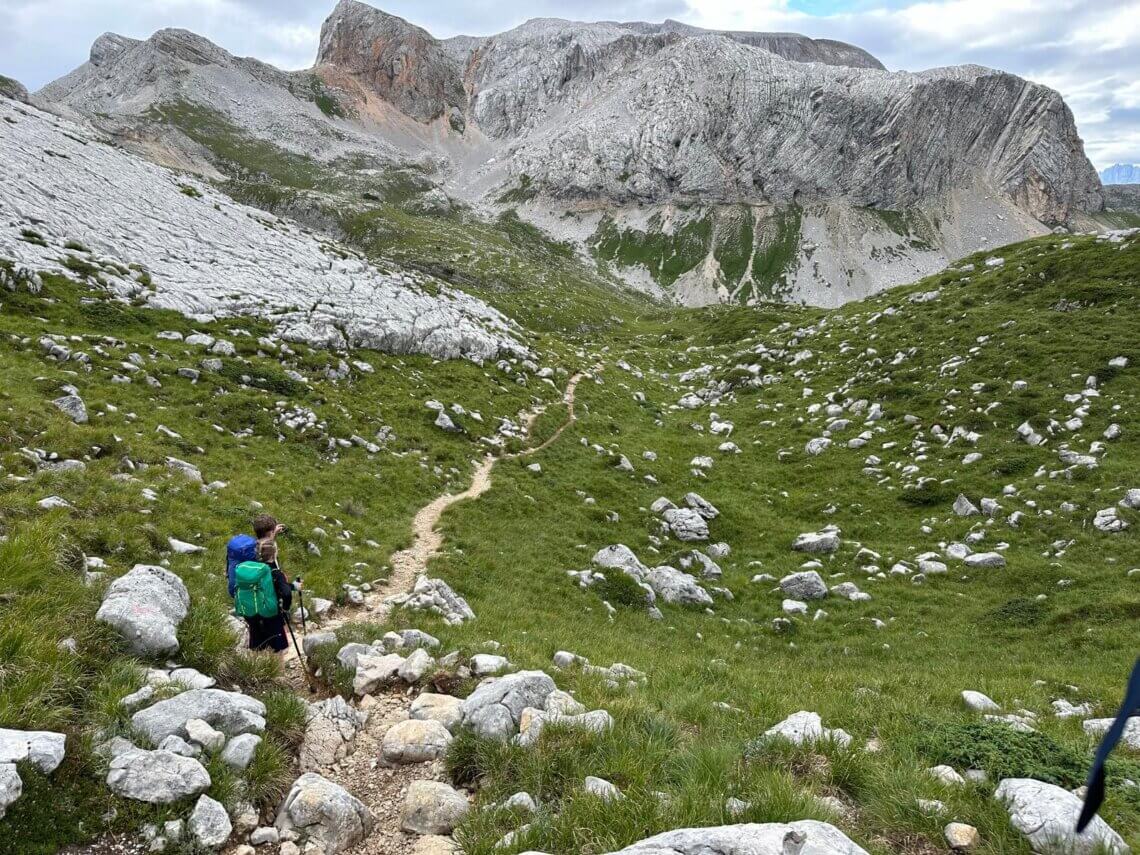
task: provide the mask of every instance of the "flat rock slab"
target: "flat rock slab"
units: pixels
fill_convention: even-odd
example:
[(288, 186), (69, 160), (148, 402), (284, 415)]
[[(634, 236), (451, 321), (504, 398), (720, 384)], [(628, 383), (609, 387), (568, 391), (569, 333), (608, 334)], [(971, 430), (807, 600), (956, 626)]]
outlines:
[(186, 722), (196, 719), (202, 720), (231, 738), (239, 734), (263, 732), (266, 726), (264, 704), (255, 698), (236, 692), (230, 692), (219, 689), (200, 689), (187, 691), (135, 713), (131, 718), (132, 726), (156, 745), (169, 735), (187, 738)]
[(111, 761), (106, 782), (113, 793), (122, 797), (155, 804), (167, 804), (207, 791), (212, 784), (210, 775), (198, 760), (163, 750), (150, 751), (137, 748), (117, 755)]
[(610, 855), (867, 855), (866, 851), (849, 839), (837, 828), (827, 823), (811, 820), (802, 820), (788, 823), (745, 824), (703, 828), (681, 829), (663, 833), (634, 844)]
[(190, 599), (185, 586), (177, 575), (161, 567), (149, 565), (136, 565), (131, 571), (115, 580), (108, 588), (96, 616), (97, 620), (113, 626), (123, 637), (132, 653), (139, 656), (152, 657), (172, 654), (180, 648), (176, 630), (189, 611)]
[(1101, 817), (1095, 817), (1082, 834), (1076, 834), (1075, 828), (1083, 803), (1076, 795), (1058, 786), (1032, 779), (1002, 779), (994, 794), (994, 798), (1003, 803), (1010, 815), (1011, 824), (1025, 836), (1035, 851), (1044, 855), (1092, 855), (1099, 852), (1127, 854), (1129, 848), (1121, 837)]

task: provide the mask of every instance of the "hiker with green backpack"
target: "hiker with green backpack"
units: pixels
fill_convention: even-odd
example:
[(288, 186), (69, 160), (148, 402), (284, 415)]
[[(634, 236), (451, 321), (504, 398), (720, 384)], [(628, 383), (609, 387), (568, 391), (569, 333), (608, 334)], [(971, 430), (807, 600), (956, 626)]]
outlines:
[(234, 613), (244, 619), (249, 629), (249, 646), (251, 650), (270, 650), (281, 653), (289, 647), (286, 631), (287, 614), (292, 604), (293, 587), (279, 567), (277, 538), (285, 529), (273, 516), (260, 515), (253, 520), (255, 538), (239, 534), (227, 544), (227, 566), (228, 588), (234, 599)]

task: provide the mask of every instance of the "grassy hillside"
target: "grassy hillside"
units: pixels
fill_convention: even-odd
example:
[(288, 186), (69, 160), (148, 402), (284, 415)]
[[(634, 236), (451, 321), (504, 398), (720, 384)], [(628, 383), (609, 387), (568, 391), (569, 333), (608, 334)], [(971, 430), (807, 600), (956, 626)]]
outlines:
[[(341, 356), (258, 343), (268, 330), (257, 321), (197, 325), (178, 315), (112, 302), (88, 285), (49, 276), (41, 293), (4, 293), (0, 305), (0, 437), (0, 726), (67, 730), (75, 748), (49, 784), (25, 769), (26, 794), (0, 822), (0, 852), (41, 852), (165, 815), (108, 800), (91, 742), (128, 726), (116, 703), (143, 679), (113, 638), (91, 621), (103, 583), (84, 585), (85, 556), (103, 558), (114, 576), (139, 563), (169, 562), (193, 594), (179, 660), (270, 699), (272, 734), (244, 782), (219, 772), (213, 795), (273, 804), (287, 784), (300, 713), (271, 662), (233, 652), (221, 578), (224, 542), (261, 503), (287, 523), (286, 568), (305, 577), (313, 594), (336, 599), (344, 581), (383, 579), (391, 553), (408, 543), (411, 515), (442, 491), (461, 488), (499, 421), (546, 402), (535, 435), (548, 436), (565, 415), (558, 402), (569, 372), (601, 366), (578, 387), (578, 422), (537, 457), (499, 464), (491, 492), (444, 515), (444, 553), (430, 568), (467, 598), (479, 618), (461, 628), (398, 612), (394, 623), (421, 627), (469, 653), (494, 639), (517, 666), (550, 669), (554, 651), (570, 650), (604, 666), (620, 660), (650, 675), (644, 687), (611, 690), (598, 678), (566, 671), (557, 682), (617, 718), (615, 731), (598, 737), (550, 729), (531, 751), (460, 738), (448, 758), (457, 780), (479, 784), (479, 807), (525, 788), (544, 805), (527, 834), (503, 850), (494, 843), (525, 820), (511, 811), (475, 810), (457, 834), (469, 855), (496, 852), (602, 853), (667, 828), (728, 822), (827, 818), (872, 852), (944, 850), (941, 827), (952, 818), (978, 826), (986, 853), (1029, 852), (986, 786), (944, 787), (924, 771), (937, 763), (1080, 785), (1092, 742), (1075, 719), (1054, 718), (1050, 702), (1062, 698), (1111, 716), (1136, 650), (1134, 624), (1140, 613), (1140, 512), (1118, 508), (1127, 530), (1101, 533), (1091, 521), (1140, 483), (1136, 409), (1140, 386), (1140, 240), (1049, 237), (972, 259), (941, 275), (831, 313), (778, 305), (680, 312), (620, 299), (605, 311), (598, 290), (544, 288), (526, 320), (541, 364), (556, 369), (548, 384), (531, 369), (352, 353), (339, 380)], [(711, 608), (662, 605), (663, 619), (654, 621), (619, 578), (584, 590), (571, 578), (601, 546), (624, 542), (648, 565), (679, 564), (691, 549), (663, 531), (649, 505), (693, 490), (719, 508), (710, 539), (730, 545)], [(785, 623), (775, 582), (810, 558), (789, 548), (798, 533), (839, 526), (844, 543), (820, 570), (830, 586), (850, 580), (873, 599), (855, 603), (833, 594)], [(852, 734), (852, 748), (790, 749), (756, 741), (767, 728), (800, 709)], [(1140, 788), (1140, 758), (1118, 755), (1104, 817), (1134, 845), (1140, 843)], [(961, 705), (962, 689), (985, 691), (1007, 710), (1036, 713), (1033, 734), (982, 720)], [(237, 353), (211, 365), (205, 349), (157, 333), (201, 331), (233, 342)], [(973, 551), (1000, 550), (1005, 568), (973, 569), (944, 553), (973, 535)], [(76, 425), (50, 402), (73, 384), (86, 402), (91, 421)], [(435, 429), (429, 398), (483, 417), (455, 416), (464, 433)], [(892, 566), (937, 551), (947, 573), (891, 574)], [(607, 803), (582, 793), (586, 774), (614, 781), (627, 798)], [(954, 514), (957, 495), (1000, 502), (995, 518)], [(166, 465), (174, 456), (227, 486), (205, 490)], [(281, 422), (303, 407), (319, 425), (300, 432)], [(1097, 467), (1064, 464), (1060, 451), (1091, 452)], [(200, 555), (172, 554), (169, 537), (205, 546)], [(690, 391), (718, 398), (691, 410), (677, 404)], [(1047, 442), (1032, 447), (1016, 431), (1026, 420)], [(804, 449), (829, 428), (832, 444), (816, 457)], [(926, 814), (915, 799), (942, 799), (945, 815)], [(36, 503), (55, 494), (72, 507), (45, 511)], [(82, 471), (53, 471), (58, 460), (81, 460)], [(733, 423), (732, 437), (711, 434), (713, 421)], [(727, 798), (750, 803), (738, 817), (728, 815)], [(522, 291), (506, 290), (505, 307), (520, 304)], [(52, 358), (45, 335), (71, 356)]]

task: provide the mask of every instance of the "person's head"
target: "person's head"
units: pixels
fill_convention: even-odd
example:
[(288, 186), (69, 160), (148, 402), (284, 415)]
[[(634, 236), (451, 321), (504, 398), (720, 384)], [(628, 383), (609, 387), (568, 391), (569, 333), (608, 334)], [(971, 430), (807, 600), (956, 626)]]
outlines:
[(253, 523), (253, 528), (255, 536), (259, 541), (273, 535), (277, 532), (278, 523), (275, 517), (267, 514), (261, 514), (254, 518)]

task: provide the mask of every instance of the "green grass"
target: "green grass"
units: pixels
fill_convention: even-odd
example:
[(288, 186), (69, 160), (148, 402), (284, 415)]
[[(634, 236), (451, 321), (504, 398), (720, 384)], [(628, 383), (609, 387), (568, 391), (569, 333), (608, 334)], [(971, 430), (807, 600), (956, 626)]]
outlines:
[[(915, 799), (941, 798), (952, 816), (980, 828), (985, 853), (1029, 852), (986, 787), (943, 788), (924, 769), (939, 762), (1079, 784), (1093, 745), (1077, 721), (1053, 718), (1050, 701), (1063, 697), (1111, 715), (1134, 656), (1140, 582), (1126, 572), (1140, 565), (1140, 514), (1121, 508), (1131, 527), (1113, 536), (1093, 530), (1091, 517), (1138, 483), (1140, 440), (1132, 418), (1140, 401), (1140, 244), (1053, 235), (973, 258), (974, 271), (958, 268), (832, 312), (774, 304), (677, 311), (611, 292), (569, 252), (511, 216), (496, 222), (426, 220), (383, 202), (346, 215), (352, 242), (377, 258), (417, 257), (423, 267), (450, 266), (451, 278), (517, 315), (541, 365), (562, 369), (554, 386), (495, 366), (356, 352), (376, 369), (335, 383), (324, 372), (341, 357), (300, 347), (290, 358), (256, 344), (269, 326), (245, 318), (209, 323), (109, 300), (88, 272), (46, 277), (42, 294), (6, 293), (0, 309), (0, 535), (0, 726), (63, 729), (69, 736), (69, 763), (46, 783), (29, 775), (29, 793), (0, 824), (0, 841), (25, 840), (33, 853), (99, 835), (109, 803), (119, 812), (111, 827), (132, 829), (159, 814), (108, 800), (90, 746), (95, 733), (129, 727), (117, 701), (140, 685), (140, 673), (110, 632), (91, 621), (102, 591), (82, 584), (83, 555), (106, 558), (112, 575), (164, 559), (186, 581), (194, 607), (180, 629), (181, 660), (266, 699), (270, 734), (242, 781), (220, 772), (214, 792), (232, 801), (240, 790), (269, 807), (287, 787), (302, 714), (271, 660), (233, 651), (221, 572), (226, 537), (247, 527), (256, 501), (288, 523), (283, 563), (313, 594), (335, 599), (345, 581), (384, 579), (392, 552), (408, 545), (413, 513), (441, 492), (462, 489), (496, 422), (545, 403), (533, 441), (549, 438), (566, 417), (560, 394), (570, 372), (604, 366), (578, 386), (575, 424), (541, 454), (497, 465), (491, 491), (444, 514), (444, 550), (429, 568), (467, 598), (479, 618), (461, 628), (398, 611), (391, 623), (420, 626), (465, 653), (494, 638), (519, 667), (549, 669), (553, 653), (567, 648), (601, 665), (622, 661), (649, 674), (645, 686), (615, 688), (577, 670), (556, 675), (559, 686), (616, 717), (613, 732), (591, 735), (550, 728), (533, 750), (460, 736), (447, 760), (457, 781), (479, 784), (476, 807), (457, 835), (468, 854), (484, 853), (528, 819), (490, 806), (524, 788), (543, 804), (530, 835), (506, 852), (603, 853), (670, 827), (728, 823), (727, 798), (750, 802), (743, 821), (829, 819), (872, 853), (941, 851), (943, 818), (923, 815)], [(660, 495), (677, 501), (694, 489), (721, 509), (711, 539), (731, 544), (721, 583), (735, 594), (707, 611), (662, 605), (664, 620), (652, 621), (624, 576), (584, 590), (567, 578), (608, 543), (627, 543), (649, 565), (677, 560), (683, 552), (646, 509)], [(846, 543), (821, 571), (831, 584), (850, 579), (874, 597), (868, 604), (827, 598), (828, 618), (774, 632), (781, 596), (751, 576), (794, 572), (805, 558), (789, 549), (795, 535), (837, 524)], [(976, 531), (986, 533), (979, 549), (1008, 541), (1006, 569), (977, 571), (957, 563), (918, 586), (905, 577), (862, 573), (857, 543), (881, 554), (881, 570)], [(791, 748), (757, 740), (771, 725), (802, 708), (853, 734), (852, 748)], [(776, 288), (800, 230), (799, 210), (788, 208), (759, 241), (752, 280)], [(867, 427), (860, 416), (820, 458), (804, 454), (804, 444), (825, 430), (827, 398), (881, 403), (885, 418)], [(969, 687), (1039, 716), (1037, 735), (984, 723), (963, 708), (958, 694)], [(1083, 428), (1035, 449), (1018, 440), (1015, 427), (1028, 417), (1039, 431), (1068, 418), (1088, 374), (1100, 379)], [(191, 383), (176, 370), (199, 365), (205, 352), (155, 334), (199, 330), (234, 341), (239, 353)], [(1125, 426), (1093, 471), (1060, 474), (1059, 444), (1086, 450), (1112, 421)], [(1140, 842), (1140, 803), (1132, 791), (1113, 786), (1103, 816), (1134, 845)], [(950, 507), (959, 492), (1027, 514), (1020, 527), (956, 517)], [(695, 412), (673, 406), (689, 388), (678, 375), (704, 365), (723, 397)], [(429, 397), (483, 413), (468, 434), (447, 434), (433, 427)], [(229, 486), (209, 494), (166, 469), (166, 456), (189, 460)], [(92, 421), (76, 426), (49, 404), (65, 383), (79, 387)], [(91, 357), (90, 368), (46, 359), (38, 340), (50, 332)], [(85, 461), (83, 473), (37, 472), (22, 447)], [(739, 455), (722, 454), (708, 429), (711, 411), (734, 423)], [(302, 433), (281, 427), (278, 414), (294, 406), (312, 409), (323, 427)], [(611, 779), (628, 797), (606, 804), (582, 792), (586, 774)], [(352, 678), (334, 665), (335, 646), (313, 657), (329, 686), (347, 693)], [(373, 437), (386, 425), (393, 435), (379, 454), (329, 444), (329, 438)], [(722, 239), (744, 243), (744, 223), (708, 222), (693, 244)], [(978, 445), (934, 441), (932, 425), (978, 431)], [(377, 639), (385, 627), (349, 624), (338, 632), (340, 642)], [(168, 536), (203, 544), (204, 556), (166, 555)], [(130, 385), (110, 382), (132, 352), (144, 363)], [(1120, 754), (1111, 779), (1138, 778), (1137, 758)], [(75, 510), (44, 512), (35, 503), (47, 495), (65, 495)], [(646, 248), (614, 232), (614, 258)], [(851, 810), (836, 818), (818, 796), (838, 797)], [(707, 477), (693, 475), (691, 459), (715, 458)], [(739, 270), (741, 252), (721, 252), (722, 269)], [(912, 305), (911, 294), (938, 289), (938, 300)], [(863, 449), (844, 444), (866, 428), (873, 434)], [(614, 455), (626, 454), (637, 472), (615, 470)], [(67, 800), (51, 824), (49, 798)], [(995, 253), (1006, 259), (996, 270), (981, 263)], [(675, 258), (691, 248), (661, 244)]]

